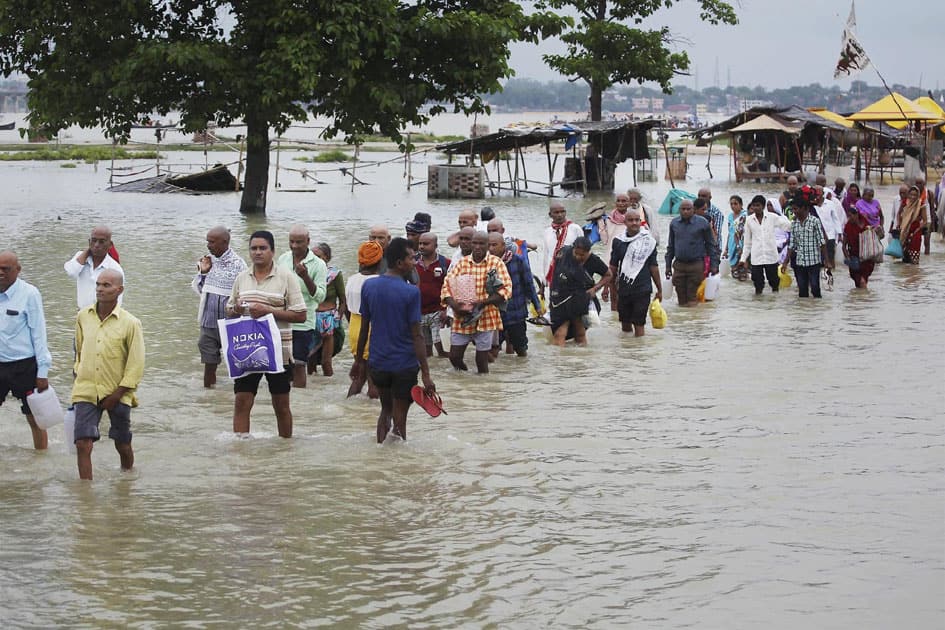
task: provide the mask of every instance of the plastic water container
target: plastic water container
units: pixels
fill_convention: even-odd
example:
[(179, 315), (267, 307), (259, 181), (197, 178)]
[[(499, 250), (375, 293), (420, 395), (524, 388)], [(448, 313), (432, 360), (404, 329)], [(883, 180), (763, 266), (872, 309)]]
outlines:
[(713, 301), (718, 295), (720, 286), (720, 274), (715, 274), (707, 277), (704, 293), (705, 301)]
[(53, 387), (49, 386), (46, 390), (39, 392), (35, 391), (27, 396), (27, 403), (38, 426), (45, 430), (63, 422), (64, 414), (58, 397)]
[(70, 454), (76, 454), (77, 452), (75, 445), (75, 412), (74, 407), (70, 407), (65, 411), (63, 424), (64, 428), (64, 439), (67, 449)]

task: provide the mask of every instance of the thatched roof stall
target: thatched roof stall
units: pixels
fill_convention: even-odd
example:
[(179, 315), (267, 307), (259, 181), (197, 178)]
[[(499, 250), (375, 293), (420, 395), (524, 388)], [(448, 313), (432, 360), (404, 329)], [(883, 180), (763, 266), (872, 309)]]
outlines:
[[(636, 160), (650, 159), (648, 130), (661, 125), (661, 120), (650, 119), (639, 121), (584, 121), (545, 125), (510, 126), (493, 133), (456, 142), (437, 145), (437, 149), (446, 153), (452, 162), (453, 155), (478, 156), (483, 164), (493, 161), (504, 153), (514, 157), (515, 172), (508, 166), (509, 189), (515, 193), (528, 192), (529, 180), (521, 150), (543, 144), (548, 162), (548, 182), (531, 182), (548, 188), (548, 196), (553, 196), (555, 187), (589, 189), (607, 189), (608, 182), (612, 186), (613, 171), (616, 165), (629, 159)], [(551, 143), (563, 143), (564, 151), (572, 151), (572, 157), (567, 158), (564, 180), (553, 181), (558, 152), (552, 158)], [(498, 182), (487, 184), (494, 189), (502, 189), (501, 174), (497, 163)]]

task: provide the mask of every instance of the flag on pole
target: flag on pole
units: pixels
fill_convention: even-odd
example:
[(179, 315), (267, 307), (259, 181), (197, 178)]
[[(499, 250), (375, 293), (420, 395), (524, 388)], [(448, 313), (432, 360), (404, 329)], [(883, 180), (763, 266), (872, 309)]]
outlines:
[(835, 79), (845, 76), (852, 77), (864, 69), (869, 65), (869, 59), (864, 49), (855, 36), (856, 21), (854, 5), (851, 1), (851, 10), (842, 37), (842, 46), (839, 59), (836, 66), (834, 74)]

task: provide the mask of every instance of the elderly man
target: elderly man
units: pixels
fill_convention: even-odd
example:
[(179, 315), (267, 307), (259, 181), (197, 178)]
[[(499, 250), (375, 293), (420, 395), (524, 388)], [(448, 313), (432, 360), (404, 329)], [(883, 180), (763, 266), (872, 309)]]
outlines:
[[(822, 225), (826, 242), (825, 253), (825, 261), (835, 262), (836, 242), (843, 229), (843, 223), (838, 224), (832, 203), (826, 199), (825, 192), (822, 186), (816, 185), (813, 188), (814, 193), (813, 200), (814, 208), (813, 212), (819, 219)], [(827, 269), (828, 279), (828, 287), (832, 287), (832, 271)]]
[(440, 338), (440, 331), (446, 323), (448, 318), (440, 299), (443, 284), (450, 267), (451, 261), (438, 253), (438, 237), (430, 231), (419, 237), (419, 255), (415, 264), (421, 300), (421, 316), (420, 329), (425, 341), (427, 356), (432, 356), (435, 346), (438, 356), (446, 358), (447, 354)]
[(138, 405), (135, 393), (143, 376), (145, 364), (145, 345), (140, 321), (121, 307), (118, 299), (123, 291), (123, 276), (115, 270), (106, 269), (100, 272), (96, 281), (96, 302), (78, 312), (75, 331), (76, 353), (74, 368), (75, 376), (71, 398), (75, 412), (75, 440), (79, 478), (86, 480), (93, 479), (91, 457), (94, 442), (100, 439), (99, 425), (103, 412), (108, 411), (110, 423), (108, 437), (112, 439), (120, 458), (121, 470), (126, 471), (133, 469), (134, 457), (130, 424), (132, 408)]
[(785, 209), (785, 214), (788, 214), (787, 210), (799, 187), (799, 181), (797, 177), (793, 175), (789, 175), (786, 180), (786, 184), (787, 188), (782, 192), (779, 198), (780, 205)]
[(845, 179), (841, 177), (835, 178), (834, 189), (833, 187), (835, 198), (842, 200), (843, 198), (843, 193), (845, 189), (846, 185)]
[[(249, 241), (252, 266), (237, 277), (227, 304), (228, 313), (232, 316), (247, 315), (257, 319), (271, 313), (280, 331), (283, 366), (292, 364), (292, 335), (291, 324), (306, 322), (307, 310), (296, 275), (276, 264), (274, 258), (274, 238), (271, 232), (261, 230), (253, 233)], [(234, 379), (234, 401), (233, 432), (239, 434), (248, 434), (250, 429), (250, 415), (262, 374), (252, 373)], [(289, 401), (290, 381), (288, 371), (265, 374), (271, 396), (280, 437), (291, 438), (293, 429), (293, 419)]]
[[(110, 269), (118, 272), (122, 277), (122, 286), (124, 279), (123, 267), (108, 253), (112, 246), (112, 232), (107, 226), (98, 226), (92, 230), (88, 243), (88, 248), (78, 252), (63, 265), (67, 274), (76, 281), (77, 293), (77, 305), (80, 310), (94, 304), (96, 297), (96, 281), (103, 270)], [(121, 303), (121, 294), (119, 294), (119, 306)]]
[(580, 226), (567, 219), (567, 212), (563, 204), (558, 201), (553, 201), (549, 208), (550, 225), (544, 229), (542, 236), (542, 257), (541, 276), (549, 286), (553, 275), (555, 257), (562, 247), (572, 245), (575, 239), (584, 235), (583, 231)]
[(695, 304), (697, 299), (696, 292), (704, 277), (705, 258), (709, 256), (709, 270), (712, 275), (718, 273), (720, 253), (713, 236), (712, 228), (706, 219), (695, 215), (692, 200), (686, 199), (680, 202), (679, 210), (680, 216), (675, 218), (670, 224), (669, 234), (665, 258), (666, 268), (665, 277), (671, 279), (676, 290), (678, 304), (683, 307)]
[[(495, 331), (502, 330), (502, 319), (498, 306), (509, 300), (512, 292), (512, 282), (505, 265), (500, 259), (488, 253), (488, 235), (483, 232), (476, 232), (471, 241), (472, 250), (470, 255), (462, 258), (449, 273), (441, 294), (442, 301), (453, 310), (454, 316), (451, 335), (450, 362), (458, 370), (468, 370), (463, 358), (466, 348), (471, 341), (475, 344), (477, 369), (479, 373), (488, 373), (489, 358)], [(472, 277), (464, 281), (474, 283), (474, 295), (458, 295), (453, 285), (459, 286), (464, 276)], [(495, 290), (491, 293), (490, 286)]]
[(200, 297), (198, 312), (198, 320), (200, 327), (198, 346), (204, 368), (203, 386), (211, 389), (216, 383), (216, 374), (218, 366), (222, 360), (220, 351), (222, 346), (217, 321), (226, 317), (226, 302), (231, 292), (235, 278), (247, 268), (244, 260), (230, 248), (230, 232), (225, 226), (217, 226), (210, 229), (205, 236), (209, 254), (203, 256), (197, 263), (197, 271), (192, 282), (192, 288)]
[(505, 308), (501, 313), (503, 329), (499, 335), (497, 346), (493, 351), (493, 359), (497, 356), (499, 348), (504, 341), (508, 354), (514, 353), (521, 357), (527, 356), (528, 341), (526, 320), (528, 316), (528, 303), (532, 304), (539, 316), (543, 314), (543, 308), (536, 291), (531, 272), (526, 259), (518, 253), (517, 246), (506, 241), (499, 232), (493, 231), (488, 233), (489, 253), (501, 259), (505, 265), (511, 280), (511, 296)]
[(646, 318), (654, 283), (656, 287), (656, 299), (662, 301), (662, 289), (657, 256), (657, 242), (647, 229), (642, 227), (643, 213), (639, 208), (629, 208), (625, 217), (625, 233), (615, 237), (609, 264), (611, 274), (615, 277), (616, 289), (615, 301), (623, 332), (634, 332), (635, 337), (644, 336)]
[[(477, 214), (473, 209), (466, 208), (460, 212), (457, 219), (458, 225), (457, 231), (447, 236), (447, 245), (456, 248), (459, 246), (459, 233), (465, 228), (472, 228), (475, 232), (479, 219)], [(457, 252), (454, 252), (454, 257)]]
[(515, 248), (517, 254), (523, 257), (526, 263), (529, 264), (528, 256), (528, 252), (535, 251), (539, 248), (536, 244), (530, 243), (523, 239), (516, 238), (507, 234), (502, 220), (496, 217), (488, 221), (486, 225), (486, 231), (488, 234), (495, 233), (499, 233), (505, 241), (508, 246)]
[[(316, 331), (316, 312), (319, 305), (325, 298), (327, 290), (326, 282), (328, 273), (326, 263), (312, 252), (310, 245), (310, 233), (305, 225), (293, 225), (289, 232), (289, 251), (282, 254), (276, 262), (279, 266), (289, 271), (296, 277), (306, 308), (307, 315), (304, 322), (292, 324), (292, 367), (293, 387), (306, 388), (306, 368), (309, 356), (315, 349), (320, 338), (320, 331)], [(331, 376), (331, 372), (324, 375)]]
[(42, 298), (37, 288), (18, 277), (21, 270), (17, 255), (10, 250), (0, 251), (0, 343), (0, 406), (9, 392), (21, 401), (21, 409), (31, 429), (34, 448), (38, 450), (46, 449), (48, 444), (47, 433), (37, 425), (27, 402), (27, 396), (33, 391), (41, 392), (49, 388), (48, 375), (52, 360), (48, 348)]

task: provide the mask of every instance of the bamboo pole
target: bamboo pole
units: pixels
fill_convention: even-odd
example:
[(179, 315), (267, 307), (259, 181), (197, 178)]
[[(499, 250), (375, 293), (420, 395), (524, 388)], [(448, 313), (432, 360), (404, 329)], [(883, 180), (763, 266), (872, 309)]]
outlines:
[(528, 189), (529, 184), (526, 166), (523, 154), (521, 148), (517, 148), (517, 152), (521, 158), (522, 166), (522, 171), (525, 185), (525, 189)]
[(109, 187), (112, 187), (114, 184), (114, 167), (117, 139), (113, 138), (112, 146), (111, 163), (109, 181)]
[(515, 175), (513, 185), (514, 192), (514, 196), (519, 196), (518, 189), (519, 191), (519, 157), (517, 141), (513, 150), (515, 157)]

